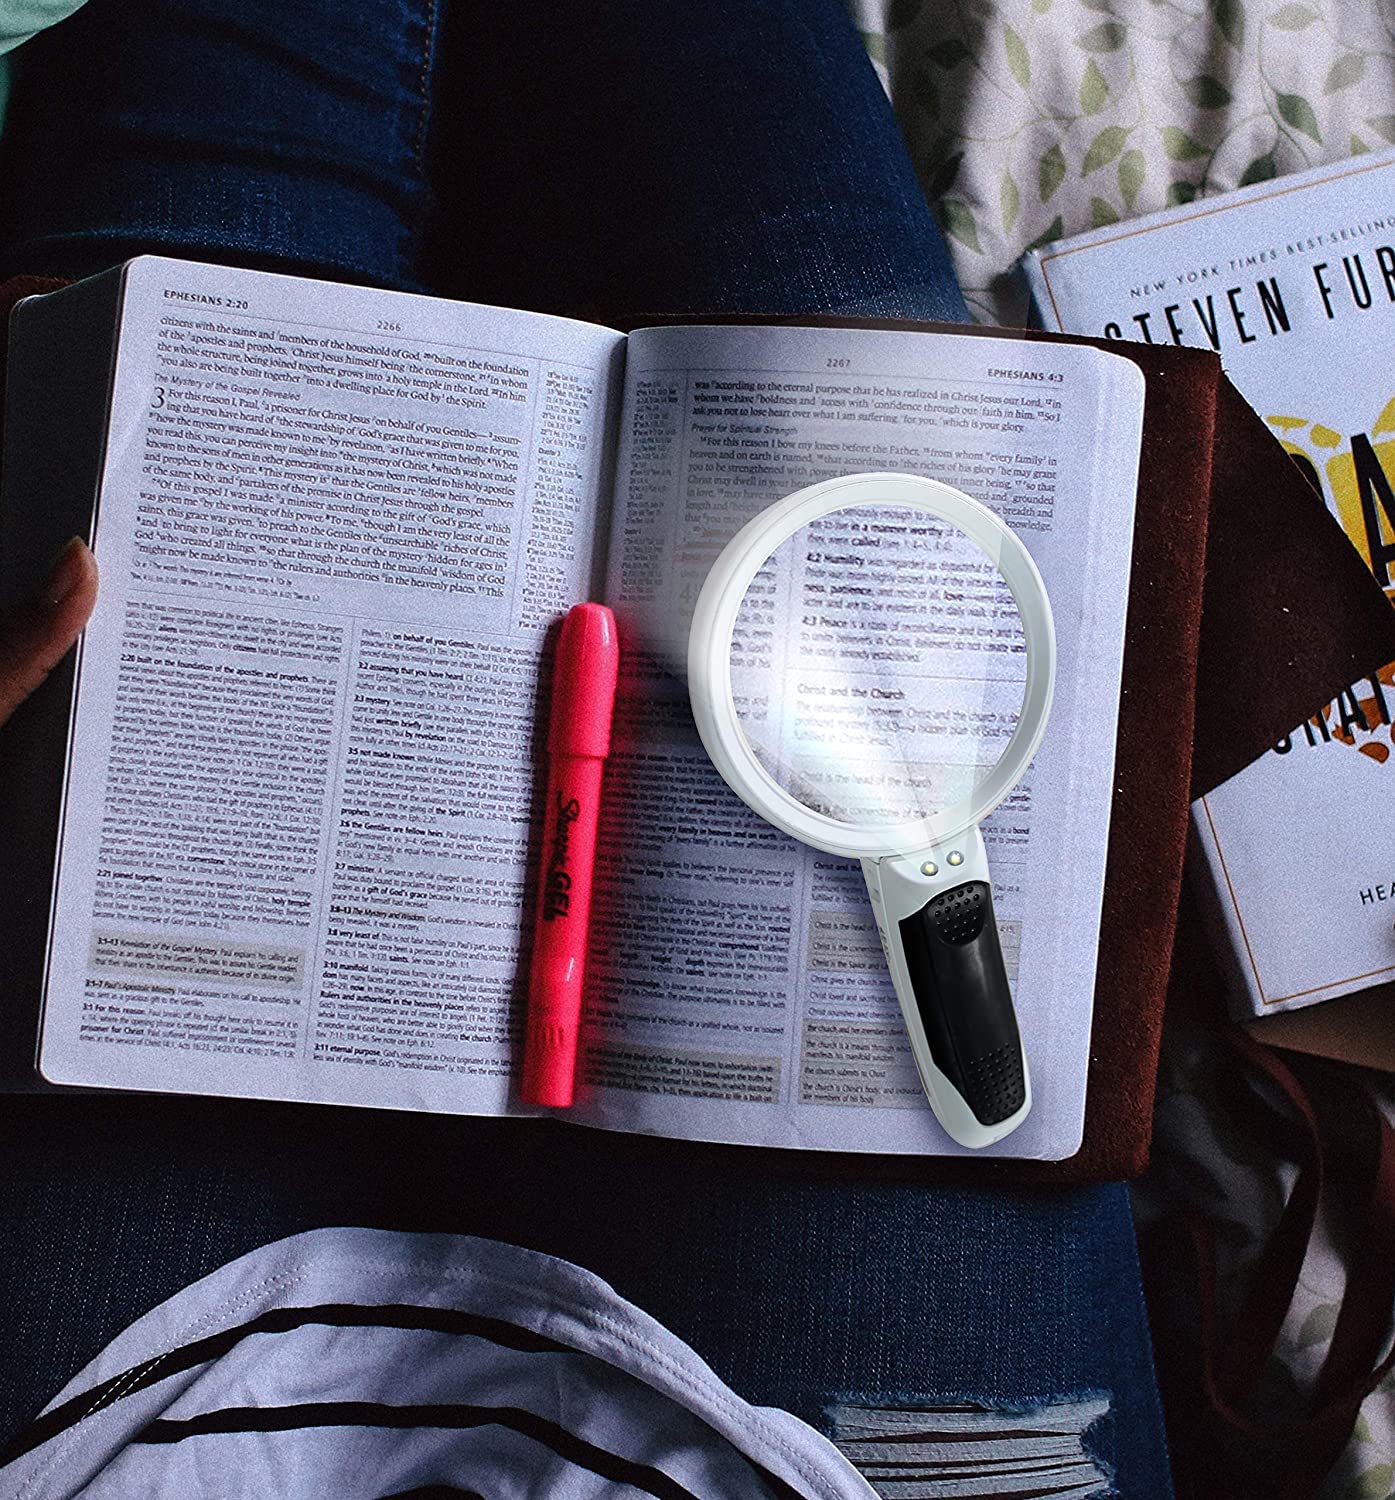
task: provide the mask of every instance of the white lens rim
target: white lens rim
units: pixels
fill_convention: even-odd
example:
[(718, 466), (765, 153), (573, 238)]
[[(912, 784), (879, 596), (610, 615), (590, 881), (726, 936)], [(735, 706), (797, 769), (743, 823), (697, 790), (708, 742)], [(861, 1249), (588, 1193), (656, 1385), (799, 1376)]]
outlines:
[[(1056, 635), (1048, 595), (1039, 571), (1023, 543), (991, 510), (959, 489), (923, 476), (890, 471), (841, 476), (796, 491), (761, 512), (730, 540), (709, 571), (696, 603), (688, 638), (688, 683), (692, 709), (702, 743), (728, 786), (768, 822), (806, 843), (831, 854), (874, 858), (917, 851), (950, 840), (986, 817), (1013, 789), (1035, 753), (1045, 732), (1054, 690)], [(759, 762), (739, 721), (731, 680), (731, 645), (739, 610), (749, 585), (774, 551), (797, 530), (835, 511), (874, 504), (903, 506), (923, 512), (962, 530), (998, 568), (1016, 601), (1025, 636), (1026, 680), (1019, 722), (992, 771), (968, 798), (934, 814), (897, 824), (851, 825), (806, 807), (784, 789)]]

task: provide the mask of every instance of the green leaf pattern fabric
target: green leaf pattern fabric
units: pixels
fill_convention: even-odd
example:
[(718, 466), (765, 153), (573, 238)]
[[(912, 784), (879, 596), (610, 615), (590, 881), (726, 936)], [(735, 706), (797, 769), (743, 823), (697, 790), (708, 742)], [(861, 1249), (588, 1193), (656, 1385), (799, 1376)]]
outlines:
[(1154, 211), (1395, 143), (1395, 3), (1385, 0), (1038, 0), (848, 0), (892, 99), (922, 180), (939, 216), (974, 316), (987, 323), (1022, 323), (1026, 294), (1010, 270), (1027, 246)]

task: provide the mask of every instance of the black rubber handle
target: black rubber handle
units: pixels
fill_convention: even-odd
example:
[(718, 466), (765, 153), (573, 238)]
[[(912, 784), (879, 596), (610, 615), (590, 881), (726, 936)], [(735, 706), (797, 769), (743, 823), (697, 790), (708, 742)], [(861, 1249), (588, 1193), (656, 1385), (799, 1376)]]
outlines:
[(970, 881), (942, 893), (899, 923), (910, 977), (934, 1063), (960, 1093), (980, 1125), (991, 1126), (1011, 1117), (1025, 1102), (1026, 1088), (1020, 1039), (988, 882)]

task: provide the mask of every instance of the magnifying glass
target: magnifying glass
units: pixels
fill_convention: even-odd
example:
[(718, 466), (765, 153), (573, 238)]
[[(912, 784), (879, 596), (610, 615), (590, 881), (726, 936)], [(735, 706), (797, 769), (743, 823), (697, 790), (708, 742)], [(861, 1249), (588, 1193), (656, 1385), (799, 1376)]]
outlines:
[(951, 486), (913, 474), (879, 473), (840, 477), (797, 491), (760, 513), (733, 537), (713, 564), (699, 594), (688, 638), (689, 693), (699, 735), (730, 789), (770, 823), (825, 853), (859, 858), (924, 1092), (940, 1124), (959, 1144), (980, 1149), (1010, 1134), (1031, 1110), (1031, 1089), (1000, 940), (980, 823), (1015, 788), (1045, 732), (1053, 691), (1056, 644), (1050, 606), (1039, 572), (1019, 538), (985, 506)]

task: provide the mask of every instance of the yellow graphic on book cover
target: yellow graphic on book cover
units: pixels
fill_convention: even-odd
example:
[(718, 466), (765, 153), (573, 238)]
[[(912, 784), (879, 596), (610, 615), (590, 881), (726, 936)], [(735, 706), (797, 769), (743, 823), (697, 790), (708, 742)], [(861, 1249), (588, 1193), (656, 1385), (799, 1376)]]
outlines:
[[(1265, 419), (1340, 521), (1346, 533), (1395, 606), (1395, 396), (1390, 397), (1366, 431), (1344, 435), (1333, 427), (1300, 416), (1272, 414)], [(1389, 663), (1363, 682), (1354, 685), (1273, 748), (1284, 755), (1296, 745), (1343, 744), (1379, 763), (1388, 763), (1395, 741), (1392, 712), (1395, 708), (1395, 663)]]

